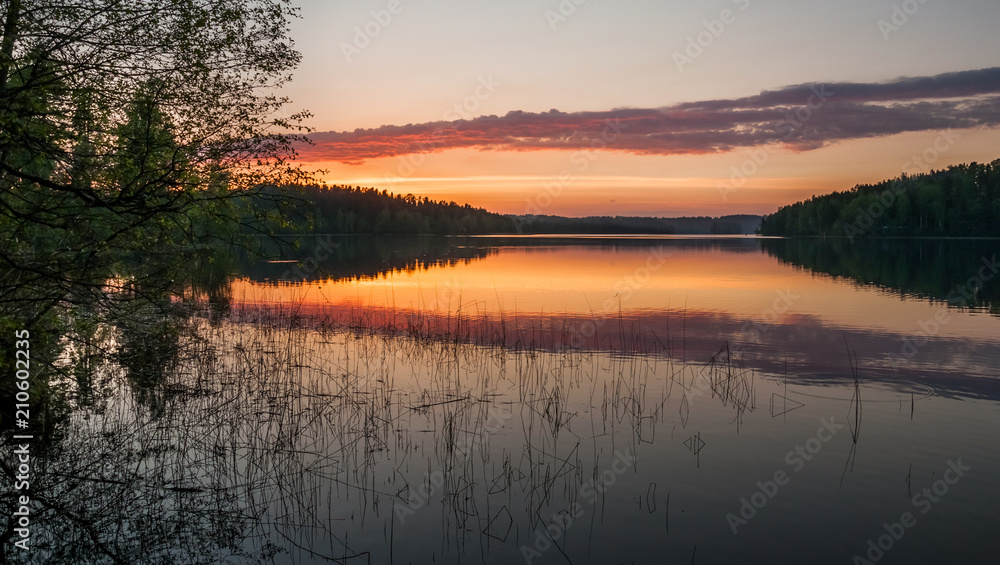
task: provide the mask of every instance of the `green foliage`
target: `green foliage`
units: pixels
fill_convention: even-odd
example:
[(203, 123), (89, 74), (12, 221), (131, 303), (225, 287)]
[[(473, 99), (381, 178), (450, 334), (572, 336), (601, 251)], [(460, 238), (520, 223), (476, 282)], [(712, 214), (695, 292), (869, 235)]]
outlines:
[(520, 233), (589, 233), (622, 234), (648, 233), (659, 234), (751, 234), (759, 224), (760, 216), (738, 215), (716, 218), (702, 217), (667, 218), (598, 216), (581, 218), (536, 215), (528, 216), (502, 215), (466, 204), (432, 200), (410, 194), (400, 195), (372, 188), (308, 184), (265, 189), (259, 193), (260, 201), (252, 207), (258, 211), (267, 210), (277, 214), (279, 203), (298, 205), (283, 214), (284, 224), (280, 232), (288, 234), (307, 233), (389, 235), (393, 234), (462, 235)]
[[(172, 295), (201, 292), (220, 299), (221, 262), (209, 281), (191, 281), (192, 265), (204, 265), (246, 241), (245, 232), (266, 230), (268, 220), (281, 214), (281, 202), (264, 212), (253, 208), (262, 186), (310, 178), (292, 165), (295, 142), (302, 140), (304, 114), (279, 114), (287, 100), (274, 95), (300, 60), (287, 36), (289, 19), (297, 14), (284, 0), (149, 2), (142, 0), (95, 0), (52, 3), (45, 0), (0, 0), (0, 231), (6, 244), (0, 247), (0, 367), (9, 375), (11, 329), (28, 329), (32, 336), (32, 412), (54, 422), (66, 409), (67, 397), (86, 403), (102, 363), (118, 364), (131, 376), (158, 374), (175, 353), (167, 318), (174, 308)], [(10, 399), (10, 387), (0, 387), (0, 399)], [(6, 412), (0, 426), (11, 425)]]
[[(14, 331), (30, 331), (30, 430), (35, 436), (32, 457), (80, 448), (71, 441), (59, 442), (61, 430), (87, 429), (64, 426), (72, 409), (87, 405), (100, 414), (112, 384), (128, 384), (148, 410), (162, 409), (163, 378), (175, 364), (185, 344), (177, 313), (178, 296), (205, 295), (225, 301), (226, 293), (219, 290), (228, 265), (213, 260), (249, 240), (244, 235), (268, 230), (268, 221), (283, 212), (282, 201), (263, 211), (254, 210), (263, 186), (311, 179), (292, 163), (307, 113), (281, 113), (287, 99), (275, 95), (300, 60), (288, 36), (288, 19), (297, 15), (286, 0), (166, 0), (158, 3), (145, 0), (0, 0), (0, 237), (0, 372), (0, 429), (12, 428)], [(66, 502), (89, 499), (112, 483), (88, 482), (110, 460), (97, 456), (98, 466), (69, 467), (73, 481), (47, 476), (41, 463), (31, 478), (40, 531), (64, 523), (48, 550), (31, 549), (38, 562), (77, 563), (88, 559), (118, 563), (133, 562), (159, 550), (162, 563), (177, 560), (168, 537), (160, 546), (103, 544), (105, 529)], [(1, 464), (0, 483), (11, 485), (12, 467)], [(14, 523), (9, 521), (0, 538), (11, 541)], [(12, 497), (5, 497), (0, 505), (10, 516)]]
[(241, 219), (264, 230), (261, 214), (253, 213), (247, 198), (264, 185), (298, 180), (308, 176), (291, 165), (307, 114), (275, 115), (287, 101), (272, 93), (285, 82), (300, 59), (287, 36), (287, 19), (297, 14), (284, 0), (254, 0), (238, 3), (216, 0), (152, 3), (141, 0), (99, 0), (55, 4), (40, 0), (7, 0), (0, 3), (2, 39), (0, 43), (0, 229), (11, 244), (0, 251), (0, 309), (16, 304), (34, 304), (33, 313), (20, 312), (28, 323), (55, 305), (109, 299), (108, 278), (143, 282), (169, 280), (184, 272), (186, 256), (222, 242), (234, 243), (243, 232)]
[(846, 236), (850, 238), (881, 236), (963, 237), (967, 236), (1000, 237), (1000, 159), (989, 164), (972, 163), (916, 176), (904, 175), (896, 179), (872, 185), (858, 185), (849, 191), (838, 192), (789, 205), (764, 218), (760, 232), (764, 235), (797, 236)]
[[(289, 233), (363, 234), (432, 234), (451, 235), (497, 233), (509, 233), (515, 231), (515, 225), (510, 217), (473, 207), (468, 204), (460, 205), (454, 202), (435, 201), (410, 195), (397, 195), (371, 188), (332, 186), (310, 184), (271, 190), (264, 194), (273, 201), (297, 200), (300, 206), (285, 217), (287, 224), (282, 231)], [(255, 209), (267, 209), (267, 204), (263, 203)]]
[[(29, 346), (29, 389), (30, 419), (35, 436), (42, 441), (40, 445), (43, 449), (60, 434), (68, 412), (68, 393), (59, 368), (53, 366), (48, 360), (53, 359), (61, 349), (61, 334), (52, 329), (62, 327), (62, 320), (52, 312), (34, 322), (34, 327), (44, 329), (30, 331), (28, 340)], [(6, 378), (0, 379), (0, 396), (4, 401), (0, 407), (0, 426), (4, 429), (13, 428), (15, 395), (19, 390), (13, 377), (19, 368), (16, 364), (15, 332), (27, 329), (22, 321), (14, 316), (0, 314), (0, 373)]]

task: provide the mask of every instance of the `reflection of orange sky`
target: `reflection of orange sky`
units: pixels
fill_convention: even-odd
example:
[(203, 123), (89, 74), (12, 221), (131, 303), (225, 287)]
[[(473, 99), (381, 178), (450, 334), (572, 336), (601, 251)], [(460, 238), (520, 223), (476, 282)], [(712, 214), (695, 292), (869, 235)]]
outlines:
[[(465, 149), (370, 160), (360, 165), (302, 162), (307, 167), (327, 169), (323, 178), (332, 183), (377, 187), (401, 194), (411, 193), (436, 199), (466, 203), (503, 213), (532, 213), (531, 204), (538, 205), (540, 213), (574, 216), (595, 215), (718, 215), (736, 213), (771, 213), (780, 206), (818, 194), (847, 189), (856, 184), (894, 178), (904, 170), (910, 157), (921, 153), (940, 133), (932, 131), (839, 143), (817, 150), (801, 152), (782, 150), (769, 154), (766, 161), (738, 189), (720, 194), (720, 187), (733, 188), (733, 169), (743, 166), (752, 156), (749, 149), (720, 154), (673, 156), (640, 156), (617, 152), (595, 152), (583, 167), (571, 151), (548, 151), (496, 152)], [(935, 168), (971, 161), (993, 161), (1000, 132), (993, 130), (962, 130), (954, 146), (931, 165)], [(559, 189), (551, 186), (563, 173), (564, 178)], [(551, 200), (545, 193), (558, 192)]]
[[(462, 316), (535, 316), (539, 314), (575, 316), (617, 316), (620, 308), (624, 316), (637, 315), (679, 318), (683, 312), (715, 313), (743, 321), (771, 322), (808, 317), (828, 326), (913, 334), (919, 322), (932, 319), (943, 307), (923, 300), (902, 300), (875, 289), (858, 289), (852, 285), (781, 264), (776, 259), (757, 252), (734, 253), (691, 248), (620, 248), (610, 251), (582, 247), (538, 248), (506, 248), (481, 260), (409, 272), (397, 271), (377, 280), (331, 281), (276, 287), (237, 280), (233, 290), (234, 302), (282, 302), (300, 304), (310, 310), (327, 307), (360, 311), (368, 309), (387, 309), (455, 316), (461, 308)], [(949, 322), (941, 328), (940, 336), (992, 338), (996, 332), (996, 318), (949, 310)]]

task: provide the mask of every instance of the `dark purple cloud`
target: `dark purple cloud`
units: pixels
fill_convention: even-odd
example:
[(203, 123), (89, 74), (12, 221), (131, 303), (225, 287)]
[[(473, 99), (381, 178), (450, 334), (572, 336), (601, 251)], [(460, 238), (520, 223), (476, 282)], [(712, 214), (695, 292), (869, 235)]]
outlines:
[(793, 150), (809, 150), (842, 140), (885, 136), (907, 132), (1000, 125), (1000, 67), (922, 77), (901, 78), (881, 83), (818, 83), (791, 86), (742, 98), (683, 103), (667, 107), (646, 109), (626, 108), (604, 111), (567, 113), (554, 110), (538, 113), (512, 111), (503, 116), (488, 115), (468, 120), (442, 121), (339, 132), (312, 133), (314, 146), (300, 148), (302, 160), (360, 163), (367, 159), (461, 148), (504, 151), (566, 150), (595, 149), (654, 155), (699, 154), (719, 152), (777, 142)]

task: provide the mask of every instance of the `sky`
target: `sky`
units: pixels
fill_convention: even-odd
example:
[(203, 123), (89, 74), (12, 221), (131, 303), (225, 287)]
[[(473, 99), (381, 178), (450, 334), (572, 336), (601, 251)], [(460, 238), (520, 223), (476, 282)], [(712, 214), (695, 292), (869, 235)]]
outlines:
[(787, 0), (337, 0), (293, 0), (303, 16), (291, 24), (291, 35), (304, 58), (283, 93), (293, 100), (287, 111), (310, 110), (314, 145), (300, 148), (299, 161), (329, 183), (368, 186), (518, 214), (675, 216), (771, 213), (784, 204), (854, 186), (971, 161), (988, 162), (1000, 158), (1000, 19), (1000, 3), (995, 0), (840, 0), (834, 3)]

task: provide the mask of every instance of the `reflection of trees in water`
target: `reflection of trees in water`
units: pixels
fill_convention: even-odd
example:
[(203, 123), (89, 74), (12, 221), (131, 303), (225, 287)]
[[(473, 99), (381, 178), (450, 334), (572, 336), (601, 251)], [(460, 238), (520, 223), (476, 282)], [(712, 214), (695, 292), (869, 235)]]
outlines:
[[(166, 432), (148, 416), (125, 414), (138, 406), (119, 406), (100, 413), (76, 413), (64, 439), (43, 458), (35, 458), (30, 491), (33, 504), (31, 519), (31, 563), (201, 563), (218, 561), (218, 556), (233, 552), (242, 536), (242, 519), (232, 500), (235, 492), (227, 489), (207, 489), (203, 478), (192, 476), (193, 469), (206, 470), (205, 461), (196, 467), (187, 460), (198, 450), (197, 437), (182, 429)], [(11, 469), (4, 467), (4, 482), (9, 481)]]
[[(171, 482), (187, 471), (183, 460), (158, 462), (151, 453), (185, 450), (184, 444), (158, 443), (159, 425), (143, 420), (147, 412), (169, 422), (172, 405), (162, 390), (179, 354), (178, 322), (171, 318), (180, 287), (205, 290), (225, 312), (225, 280), (190, 281), (191, 260), (213, 245), (240, 243), (244, 229), (268, 231), (287, 209), (283, 200), (263, 212), (251, 206), (268, 197), (262, 187), (310, 179), (289, 163), (305, 113), (276, 115), (287, 100), (272, 93), (288, 79), (299, 58), (286, 41), (286, 24), (294, 11), (278, 2), (261, 2), (256, 8), (217, 10), (219, 2), (174, 2), (165, 10), (149, 10), (144, 2), (98, 0), (59, 4), (27, 0), (5, 2), (0, 79), (0, 231), (5, 235), (0, 262), (0, 375), (13, 375), (13, 331), (30, 331), (31, 375), (29, 390), (33, 457), (32, 498), (40, 505), (33, 516), (33, 552), (21, 555), (37, 562), (198, 562), (228, 543), (235, 517), (214, 511), (227, 505), (223, 492), (178, 490)], [(1, 427), (12, 428), (13, 378), (0, 378)], [(1, 548), (10, 548), (13, 490), (3, 489), (0, 500), (8, 518)], [(9, 488), (12, 470), (5, 461), (0, 478)]]
[[(363, 562), (384, 560), (391, 550), (393, 528), (415, 531), (432, 516), (444, 516), (446, 552), (468, 555), (516, 542), (511, 529), (536, 528), (539, 520), (578, 499), (582, 481), (599, 474), (607, 463), (580, 454), (568, 398), (588, 372), (585, 352), (565, 355), (475, 347), (450, 341), (391, 338), (371, 332), (346, 333), (325, 327), (303, 329), (294, 316), (263, 312), (254, 322), (211, 324), (208, 311), (191, 320), (193, 332), (154, 318), (144, 330), (110, 334), (121, 346), (91, 368), (94, 382), (109, 382), (109, 395), (72, 411), (62, 440), (37, 457), (33, 480), (32, 554), (35, 563)], [(605, 368), (619, 384), (592, 399), (606, 429), (635, 439), (635, 422), (646, 422), (641, 431), (652, 442), (653, 415), (664, 401), (642, 393), (658, 369), (648, 360), (623, 355)], [(514, 433), (515, 452), (501, 442), (524, 422), (528, 433)], [(396, 382), (396, 375), (417, 371), (427, 380)], [(12, 468), (3, 466), (2, 486), (10, 493)], [(400, 545), (398, 531), (396, 553), (435, 547)], [(463, 366), (463, 379), (453, 379), (452, 362)], [(2, 510), (11, 516), (12, 499), (5, 497)], [(494, 377), (510, 369), (513, 382)]]
[(729, 252), (755, 252), (760, 249), (757, 240), (746, 238), (720, 239), (652, 239), (591, 236), (580, 238), (534, 236), (530, 238), (492, 237), (380, 236), (303, 236), (289, 239), (282, 244), (270, 240), (264, 243), (264, 256), (288, 262), (272, 263), (241, 256), (239, 273), (256, 282), (269, 281), (294, 282), (328, 280), (350, 280), (379, 277), (395, 271), (409, 272), (476, 261), (500, 252), (503, 247), (515, 246), (524, 251), (555, 247), (586, 247), (595, 251), (656, 248), (663, 247), (682, 249), (723, 249)]
[[(894, 290), (902, 295), (945, 301), (951, 306), (985, 308), (995, 314), (1000, 314), (1000, 274), (992, 272), (987, 266), (993, 262), (1000, 249), (997, 241), (941, 239), (859, 239), (851, 242), (843, 238), (793, 238), (789, 239), (762, 239), (761, 244), (766, 252), (784, 262), (838, 277), (844, 277), (863, 285), (873, 285)], [(982, 272), (988, 275), (985, 279), (978, 278)]]
[(121, 330), (119, 343), (115, 356), (116, 361), (123, 370), (130, 386), (140, 404), (149, 408), (156, 415), (164, 409), (161, 389), (168, 371), (175, 365), (179, 351), (180, 326), (177, 321), (168, 317), (157, 319), (137, 320)]
[[(239, 511), (231, 509), (232, 491), (184, 487), (184, 473), (199, 466), (184, 461), (186, 446), (198, 443), (171, 414), (180, 392), (167, 385), (192, 340), (186, 319), (189, 299), (217, 298), (224, 310), (231, 276), (228, 264), (206, 251), (178, 255), (169, 261), (123, 257), (112, 270), (105, 270), (103, 279), (87, 286), (77, 280), (65, 284), (50, 278), (24, 281), (8, 289), (0, 308), (0, 327), (12, 336), (14, 329), (30, 328), (31, 370), (30, 408), (31, 456), (31, 553), (18, 553), (18, 560), (28, 557), (37, 563), (163, 563), (216, 561), (208, 556), (230, 546), (242, 551), (231, 539), (244, 539)], [(0, 509), (10, 518), (16, 509), (15, 469), (6, 459), (0, 468)], [(12, 427), (13, 384), (4, 381), (3, 423)], [(0, 534), (8, 558), (16, 538), (14, 521), (8, 519)], [(13, 362), (5, 339), (0, 364), (6, 374), (13, 374)], [(207, 268), (182, 269), (184, 264)]]
[(265, 261), (244, 259), (239, 272), (255, 281), (280, 281), (289, 282), (327, 280), (349, 280), (379, 277), (394, 271), (412, 272), (418, 270), (426, 270), (437, 265), (451, 265), (462, 262), (466, 263), (486, 257), (497, 251), (482, 243), (456, 244), (458, 238), (430, 237), (304, 236), (287, 241), (285, 245), (268, 242), (265, 256), (292, 262), (269, 263)]
[[(269, 375), (281, 375), (279, 368), (257, 359), (236, 359), (226, 367), (244, 377), (236, 384), (233, 372), (219, 371), (215, 350), (182, 329), (175, 317), (132, 318), (126, 326), (92, 334), (92, 345), (106, 355), (91, 354), (84, 369), (75, 370), (80, 402), (72, 408), (59, 439), (44, 445), (32, 444), (31, 510), (31, 554), (18, 554), (33, 563), (212, 563), (231, 559), (241, 562), (264, 562), (276, 553), (269, 537), (260, 534), (259, 514), (284, 491), (286, 478), (297, 478), (287, 446), (300, 427), (294, 424), (290, 391), (269, 379)], [(12, 494), (16, 470), (5, 461), (1, 462), (3, 491)], [(13, 496), (2, 496), (3, 510), (10, 517), (15, 509)], [(15, 538), (11, 521), (1, 536), (6, 542)]]
[[(302, 561), (352, 562), (344, 557), (391, 548), (391, 539), (371, 539), (403, 524), (391, 522), (402, 509), (443, 509), (448, 551), (469, 554), (489, 551), (485, 544), (503, 545), (505, 518), (521, 533), (575, 500), (582, 481), (603, 471), (598, 462), (576, 452), (571, 390), (616, 374), (614, 387), (596, 387), (588, 402), (603, 431), (619, 427), (633, 445), (650, 441), (665, 398), (644, 392), (657, 373), (655, 360), (623, 355), (610, 358), (598, 377), (591, 373), (590, 352), (555, 353), (472, 347), (450, 340), (395, 339), (298, 328), (294, 320), (263, 317), (245, 325), (219, 321), (226, 306), (200, 310), (189, 322), (187, 306), (161, 298), (131, 303), (122, 299), (115, 317), (79, 303), (63, 334), (73, 341), (64, 373), (68, 399), (59, 438), (34, 446), (32, 558), (36, 563), (176, 563)], [(896, 271), (879, 269), (879, 257), (894, 257), (892, 245), (877, 249), (844, 249), (765, 240), (765, 250), (787, 262), (872, 284), (898, 283), (904, 293), (926, 292), (958, 283), (946, 275), (965, 272), (980, 250), (927, 247), (895, 261)], [(185, 296), (226, 298), (229, 270), (215, 265), (179, 282)], [(715, 398), (742, 411), (748, 407), (746, 378), (728, 368), (707, 381)], [(496, 411), (518, 410), (515, 450), (501, 444), (505, 434), (495, 433)], [(12, 469), (6, 460), (0, 470), (0, 511), (13, 516)], [(737, 252), (754, 252), (759, 241), (671, 244), (682, 247), (723, 246)], [(427, 380), (408, 396), (393, 375), (412, 372)], [(677, 394), (691, 384), (666, 367)], [(410, 260), (427, 244), (415, 243), (395, 259)], [(421, 483), (423, 471), (442, 479), (431, 488)], [(9, 548), (13, 526), (10, 521), (0, 536)], [(351, 252), (360, 258), (373, 249), (363, 244)], [(514, 404), (498, 407), (501, 392)], [(152, 298), (152, 291), (139, 288), (132, 293)], [(411, 528), (429, 513), (406, 522)], [(470, 248), (473, 255), (492, 251)]]

